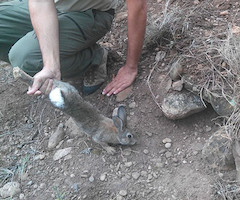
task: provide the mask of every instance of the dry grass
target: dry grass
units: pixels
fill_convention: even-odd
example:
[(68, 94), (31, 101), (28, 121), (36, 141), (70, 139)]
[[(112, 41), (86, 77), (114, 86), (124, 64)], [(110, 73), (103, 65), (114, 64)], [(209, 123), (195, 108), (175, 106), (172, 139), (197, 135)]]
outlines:
[[(223, 81), (225, 79), (224, 83), (228, 86), (225, 90), (226, 85), (220, 85), (222, 88), (223, 93), (230, 103), (234, 105), (235, 109), (231, 115), (227, 120), (224, 127), (227, 134), (233, 139), (239, 139), (240, 119), (240, 111), (239, 107), (240, 99), (240, 77), (240, 35), (235, 35), (233, 34), (231, 29), (229, 29), (226, 40), (219, 42), (219, 44), (217, 47), (218, 53), (223, 60), (226, 65), (224, 65), (224, 69), (221, 73)], [(232, 96), (229, 98), (230, 94)], [(218, 73), (219, 75), (219, 70)]]
[(234, 181), (228, 181), (220, 179), (218, 180), (216, 180), (213, 186), (213, 190), (214, 189), (216, 193), (215, 195), (216, 199), (231, 200), (235, 200), (240, 198), (240, 188), (238, 183)]
[(161, 16), (155, 19), (152, 19), (149, 15), (148, 20), (148, 24), (146, 29), (145, 44), (146, 47), (150, 47), (153, 45), (159, 44), (163, 42), (163, 43), (167, 43), (171, 45), (178, 39), (179, 35), (185, 34), (186, 32), (189, 28), (189, 19), (190, 13), (186, 14), (186, 10), (178, 6), (170, 6), (170, 0), (166, 0), (165, 7), (163, 11)]

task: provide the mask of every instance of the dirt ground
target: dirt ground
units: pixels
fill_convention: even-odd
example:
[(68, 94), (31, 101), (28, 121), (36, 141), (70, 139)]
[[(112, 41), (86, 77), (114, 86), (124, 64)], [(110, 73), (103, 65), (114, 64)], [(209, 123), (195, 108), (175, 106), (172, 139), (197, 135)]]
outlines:
[[(111, 117), (112, 110), (122, 103), (127, 107), (128, 117), (128, 126), (132, 129), (137, 140), (137, 144), (131, 147), (123, 146), (116, 146), (117, 154), (109, 155), (98, 145), (85, 135), (77, 136), (67, 134), (59, 146), (50, 152), (47, 148), (47, 143), (50, 136), (61, 122), (65, 123), (70, 118), (51, 106), (47, 98), (39, 97), (30, 97), (26, 94), (27, 86), (12, 77), (12, 67), (1, 61), (0, 75), (0, 187), (11, 180), (18, 181), (21, 185), (21, 193), (10, 199), (39, 200), (53, 199), (62, 200), (86, 199), (91, 200), (129, 199), (144, 200), (215, 200), (226, 199), (223, 194), (227, 186), (232, 187), (228, 183), (234, 181), (235, 171), (228, 172), (214, 171), (207, 166), (202, 157), (201, 151), (206, 140), (218, 129), (222, 122), (210, 106), (202, 112), (181, 120), (172, 121), (165, 117), (155, 101), (161, 102), (165, 89), (163, 78), (167, 76), (169, 70), (168, 63), (177, 55), (186, 53), (182, 40), (173, 47), (162, 43), (149, 48), (144, 48), (142, 57), (139, 66), (139, 73), (130, 96), (122, 102), (117, 102), (115, 96), (105, 97), (101, 95), (101, 90), (106, 84), (94, 94), (82, 97), (91, 103), (106, 116)], [(205, 37), (201, 34), (211, 34), (218, 37), (217, 31), (223, 35), (227, 31), (229, 23), (240, 21), (239, 11), (240, 5), (237, 0), (223, 1), (219, 0), (209, 1), (173, 1), (170, 6), (178, 5), (188, 9), (197, 8), (192, 12), (205, 8), (202, 14), (191, 18), (188, 38)], [(108, 70), (109, 74), (108, 82), (124, 62), (127, 46), (126, 21), (124, 14), (126, 7), (119, 8), (112, 30), (100, 43), (109, 49)], [(150, 19), (161, 15), (166, 1), (148, 0), (148, 14)], [(150, 84), (157, 99), (153, 98), (149, 88), (148, 78), (154, 63), (156, 54), (161, 50), (166, 52), (166, 56), (151, 75)], [(57, 161), (53, 161), (53, 156), (56, 151), (68, 147), (73, 147), (71, 154)], [(191, 65), (191, 73), (197, 69), (198, 60), (189, 59), (188, 70)], [(171, 147), (167, 149), (162, 141), (166, 138), (171, 138)], [(79, 90), (81, 85), (76, 85)], [(197, 71), (195, 75), (201, 75)]]

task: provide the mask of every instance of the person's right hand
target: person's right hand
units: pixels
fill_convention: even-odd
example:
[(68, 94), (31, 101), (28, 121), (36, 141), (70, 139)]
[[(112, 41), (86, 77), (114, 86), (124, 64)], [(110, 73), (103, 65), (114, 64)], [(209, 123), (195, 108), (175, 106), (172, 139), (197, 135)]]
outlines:
[(27, 94), (32, 95), (49, 94), (53, 87), (53, 79), (55, 79), (60, 80), (61, 76), (61, 74), (59, 70), (53, 71), (46, 68), (44, 68), (34, 76), (34, 81), (32, 86), (30, 87), (29, 88)]

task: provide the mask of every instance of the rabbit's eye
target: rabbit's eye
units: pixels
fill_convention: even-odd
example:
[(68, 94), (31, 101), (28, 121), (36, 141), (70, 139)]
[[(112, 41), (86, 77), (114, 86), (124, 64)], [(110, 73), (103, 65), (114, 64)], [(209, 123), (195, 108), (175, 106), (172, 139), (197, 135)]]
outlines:
[(130, 134), (127, 135), (128, 138), (132, 138), (132, 135)]

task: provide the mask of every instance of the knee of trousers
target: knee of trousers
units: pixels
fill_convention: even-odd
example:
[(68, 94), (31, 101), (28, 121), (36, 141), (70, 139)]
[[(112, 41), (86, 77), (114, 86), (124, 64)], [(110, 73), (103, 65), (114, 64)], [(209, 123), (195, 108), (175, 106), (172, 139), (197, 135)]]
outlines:
[(41, 51), (38, 45), (37, 47), (28, 43), (27, 43), (24, 45), (23, 45), (20, 40), (19, 42), (15, 43), (10, 50), (8, 56), (10, 64), (14, 67), (18, 67), (30, 75), (33, 76), (41, 70), (43, 66)]

